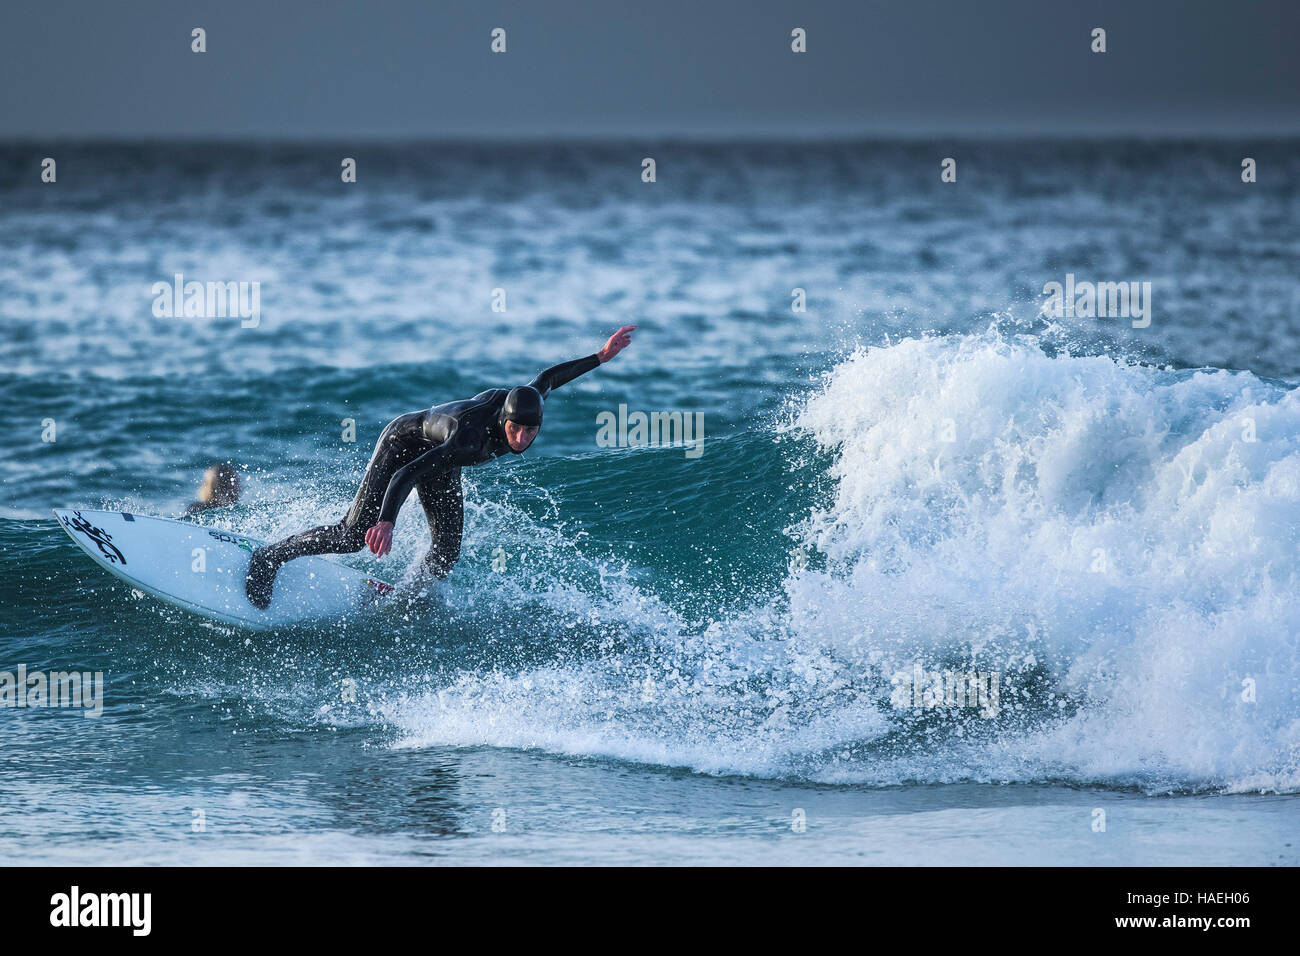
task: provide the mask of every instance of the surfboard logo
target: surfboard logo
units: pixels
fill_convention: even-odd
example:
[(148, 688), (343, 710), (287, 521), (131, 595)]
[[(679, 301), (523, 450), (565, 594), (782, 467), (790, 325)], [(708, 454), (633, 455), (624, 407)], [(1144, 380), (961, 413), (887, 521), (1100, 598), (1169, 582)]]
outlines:
[(223, 542), (233, 544), (251, 554), (256, 550), (248, 539), (234, 536), (223, 532), (209, 531), (209, 535), (214, 538)]
[(112, 542), (112, 535), (100, 528), (93, 525), (83, 517), (80, 511), (74, 511), (75, 520), (70, 519), (66, 516), (60, 516), (64, 525), (71, 529), (84, 534), (93, 540), (104, 558), (110, 563), (126, 565), (127, 561), (122, 552)]
[(371, 587), (377, 595), (386, 595), (394, 590), (393, 586), (381, 581), (367, 577), (364, 582)]

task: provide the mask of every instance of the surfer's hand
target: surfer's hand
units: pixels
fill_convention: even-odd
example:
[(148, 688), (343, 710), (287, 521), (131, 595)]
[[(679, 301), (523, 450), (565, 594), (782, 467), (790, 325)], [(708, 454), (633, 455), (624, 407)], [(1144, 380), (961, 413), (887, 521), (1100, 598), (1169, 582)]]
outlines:
[(365, 541), (370, 550), (378, 557), (382, 557), (390, 552), (392, 543), (393, 522), (380, 521), (366, 532)]
[(613, 334), (597, 354), (601, 363), (607, 362), (628, 346), (631, 340), (631, 332), (635, 330), (638, 326), (630, 325), (621, 328)]

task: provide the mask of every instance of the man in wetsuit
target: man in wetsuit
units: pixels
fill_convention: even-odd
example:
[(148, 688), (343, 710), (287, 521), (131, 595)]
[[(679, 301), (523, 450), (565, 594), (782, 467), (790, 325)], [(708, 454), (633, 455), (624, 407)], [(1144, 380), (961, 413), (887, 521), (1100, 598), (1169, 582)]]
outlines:
[(544, 401), (550, 391), (612, 359), (629, 344), (634, 326), (623, 326), (595, 354), (548, 368), (525, 386), (484, 391), (467, 400), (447, 403), (401, 416), (390, 423), (381, 434), (352, 506), (340, 523), (318, 527), (255, 551), (245, 580), (248, 600), (262, 610), (270, 605), (276, 573), (284, 563), (300, 556), (357, 552), (367, 545), (379, 558), (390, 552), (395, 519), (413, 487), (417, 490), (432, 534), (432, 545), (424, 560), (425, 569), (439, 577), (447, 576), (460, 554), (463, 510), (460, 468), (484, 464), (507, 452), (521, 453), (529, 447), (540, 429)]

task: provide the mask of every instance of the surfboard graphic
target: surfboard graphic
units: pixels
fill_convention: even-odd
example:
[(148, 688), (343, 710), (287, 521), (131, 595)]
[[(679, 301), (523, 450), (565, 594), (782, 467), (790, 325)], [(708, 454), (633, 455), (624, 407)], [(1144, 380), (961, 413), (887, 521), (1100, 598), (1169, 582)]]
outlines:
[(286, 564), (279, 572), (271, 605), (265, 612), (248, 603), (243, 583), (251, 554), (263, 541), (223, 530), (166, 518), (82, 509), (54, 509), (54, 514), (67, 534), (100, 566), (136, 588), (170, 604), (225, 623), (261, 630), (322, 618), (336, 618), (369, 606), (394, 589), (390, 584), (323, 557), (304, 557)]

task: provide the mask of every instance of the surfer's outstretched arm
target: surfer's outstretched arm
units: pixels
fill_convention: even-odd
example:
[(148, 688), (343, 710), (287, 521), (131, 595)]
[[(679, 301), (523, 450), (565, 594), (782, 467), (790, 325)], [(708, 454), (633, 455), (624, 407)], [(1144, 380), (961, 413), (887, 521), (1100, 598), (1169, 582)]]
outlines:
[(620, 328), (597, 353), (548, 368), (537, 376), (529, 384), (538, 390), (544, 399), (554, 389), (610, 360), (631, 343), (631, 332), (637, 328), (634, 324)]

